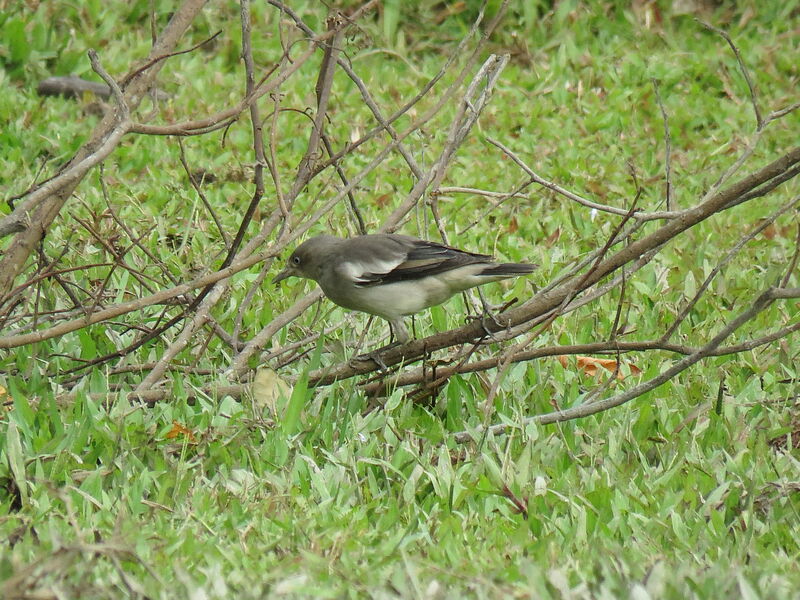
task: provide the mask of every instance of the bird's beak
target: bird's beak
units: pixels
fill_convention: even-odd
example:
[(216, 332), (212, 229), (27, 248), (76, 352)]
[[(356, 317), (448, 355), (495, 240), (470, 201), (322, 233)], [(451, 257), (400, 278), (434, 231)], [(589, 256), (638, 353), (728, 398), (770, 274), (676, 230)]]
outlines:
[(293, 269), (287, 267), (275, 276), (272, 281), (273, 284), (277, 284), (285, 279), (294, 275)]

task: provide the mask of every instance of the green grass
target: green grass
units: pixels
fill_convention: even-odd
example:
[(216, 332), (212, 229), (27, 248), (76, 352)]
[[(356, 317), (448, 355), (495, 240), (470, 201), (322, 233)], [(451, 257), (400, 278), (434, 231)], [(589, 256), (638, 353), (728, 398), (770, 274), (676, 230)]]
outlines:
[[(0, 582), (19, 577), (17, 592), (57, 593), (63, 598), (166, 598), (357, 597), (794, 598), (800, 586), (800, 473), (797, 450), (778, 451), (772, 440), (797, 428), (796, 340), (731, 357), (709, 359), (631, 404), (587, 419), (456, 445), (451, 434), (480, 425), (491, 375), (454, 377), (430, 405), (412, 404), (398, 390), (376, 411), (351, 381), (312, 391), (299, 384), (275, 423), (254, 402), (203, 397), (186, 402), (210, 378), (173, 373), (174, 399), (148, 408), (113, 400), (108, 407), (91, 395), (133, 389), (141, 374), (111, 375), (101, 366), (79, 385), (74, 402), (57, 400), (64, 371), (135, 340), (130, 324), (153, 326), (162, 318), (160, 306), (106, 324), (0, 355), (0, 383), (6, 391), (0, 430)], [(542, 2), (513, 8), (489, 49), (513, 55), (490, 105), (449, 171), (445, 184), (509, 191), (523, 175), (484, 138), (501, 139), (543, 176), (602, 202), (625, 207), (635, 194), (626, 162), (632, 162), (644, 187), (641, 204), (651, 210), (663, 208), (664, 130), (650, 78), (658, 78), (672, 133), (676, 207), (689, 207), (735, 157), (756, 126), (737, 63), (723, 39), (662, 5), (662, 21), (649, 30), (625, 3)], [(120, 76), (148, 51), (148, 1), (130, 3), (40, 4), (0, 15), (0, 147), (0, 186), (7, 196), (27, 189), (44, 162), (47, 176), (79, 147), (98, 120), (91, 99), (38, 98), (34, 86), (47, 74), (91, 74), (84, 50), (95, 47), (109, 73)], [(180, 167), (178, 144), (172, 139), (129, 136), (104, 166), (112, 206), (176, 278), (221, 258), (223, 243)], [(527, 296), (607, 239), (617, 221), (590, 213), (542, 190), (506, 203), (457, 240), (458, 246), (542, 265), (532, 282), (486, 288), (492, 302)], [(628, 283), (628, 340), (656, 338), (744, 229), (798, 193), (796, 181), (775, 194), (718, 216), (676, 240)], [(367, 21), (345, 49), (387, 113), (412, 96), (469, 27), (473, 4), (435, 26), (438, 4), (425, 2)], [(243, 90), (236, 5), (210, 6), (182, 48), (223, 30), (215, 47), (171, 59), (159, 82), (171, 99), (163, 109), (171, 120), (208, 114), (236, 102)], [(736, 11), (725, 5), (700, 17), (729, 30), (750, 67), (765, 113), (797, 101), (798, 4), (774, 1)], [(754, 239), (716, 281), (676, 336), (683, 343), (701, 345), (784, 272), (793, 248), (796, 213), (779, 220), (778, 235)], [(189, 163), (219, 176), (205, 191), (229, 232), (234, 232), (251, 193), (250, 125), (244, 117), (226, 132), (184, 140)], [(517, 422), (525, 416), (579, 404), (592, 379), (549, 359), (513, 366), (501, 385), (491, 421)], [(82, 184), (48, 234), (42, 250), (63, 268), (107, 261), (109, 256), (75, 219), (91, 222), (105, 238), (116, 234), (95, 171)], [(593, 342), (610, 337), (618, 296), (613, 294), (557, 321), (537, 345)], [(411, 186), (408, 171), (395, 156), (357, 189), (359, 204), (372, 231)], [(264, 284), (243, 320), (242, 337), (246, 341), (309, 287), (296, 283), (279, 289)], [(330, 135), (343, 144), (354, 127), (370, 127), (351, 84), (337, 72), (332, 99)], [(366, 321), (360, 318), (279, 374), (286, 377), (339, 360), (340, 343), (357, 340)], [(758, 167), (797, 143), (798, 115), (772, 123), (751, 164)], [(257, 63), (267, 67), (278, 54), (273, 10), (253, 3)], [(460, 195), (440, 200), (449, 234), (462, 230), (488, 207), (482, 199)], [(417, 162), (429, 166), (443, 140), (452, 107), (408, 144)], [(464, 304), (458, 299), (415, 320), (418, 336), (460, 324)], [(214, 337), (199, 359), (187, 348), (177, 362), (220, 372), (230, 363), (230, 349)], [(240, 303), (258, 270), (240, 274), (213, 315), (231, 329)], [(316, 62), (283, 89), (285, 106), (312, 106)], [(796, 304), (786, 302), (769, 309), (736, 336), (741, 341), (796, 315)], [(305, 135), (282, 135), (278, 167), (287, 182), (304, 150)], [(107, 286), (116, 302), (147, 294), (145, 286), (118, 268)], [(674, 356), (652, 352), (629, 358), (650, 378), (672, 365)], [(298, 201), (297, 215), (331, 193), (329, 181), (314, 181)], [(317, 324), (314, 309), (275, 337), (286, 344)], [(354, 231), (343, 204), (313, 230)], [(137, 351), (131, 362), (156, 361), (176, 332)], [(434, 221), (422, 210), (403, 231), (436, 238)], [(68, 307), (58, 287), (41, 288), (40, 311)], [(89, 291), (108, 275), (108, 267), (92, 267), (75, 278)], [(343, 166), (355, 174), (379, 148), (369, 143)], [(137, 249), (126, 257), (148, 277), (165, 278)], [(296, 5), (312, 26), (320, 27), (324, 14), (312, 3)], [(286, 114), (281, 132), (307, 127), (306, 117)], [(332, 324), (346, 315), (325, 303), (321, 315)], [(162, 26), (172, 3), (156, 1)], [(369, 338), (377, 339), (384, 324), (374, 323)]]

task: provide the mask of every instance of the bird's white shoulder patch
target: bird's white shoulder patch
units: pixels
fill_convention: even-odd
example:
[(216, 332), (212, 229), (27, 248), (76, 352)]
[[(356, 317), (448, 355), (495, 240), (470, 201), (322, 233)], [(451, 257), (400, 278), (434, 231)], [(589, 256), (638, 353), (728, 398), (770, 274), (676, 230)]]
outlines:
[(400, 260), (395, 260), (387, 261), (378, 259), (367, 261), (350, 261), (341, 263), (338, 269), (341, 275), (347, 279), (356, 283), (362, 283), (370, 280), (364, 277), (365, 274), (376, 275), (381, 275), (388, 274), (404, 261)]
[(348, 280), (356, 282), (361, 281), (361, 277), (365, 271), (360, 264), (349, 262), (344, 262), (339, 265), (337, 269), (342, 276)]

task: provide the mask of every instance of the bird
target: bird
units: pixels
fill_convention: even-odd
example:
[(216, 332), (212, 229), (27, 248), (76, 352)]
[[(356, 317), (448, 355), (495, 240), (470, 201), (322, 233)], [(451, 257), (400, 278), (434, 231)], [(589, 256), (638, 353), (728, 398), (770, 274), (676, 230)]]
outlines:
[(403, 344), (411, 340), (402, 318), (444, 302), (457, 293), (483, 284), (532, 273), (538, 265), (525, 263), (496, 263), (493, 256), (465, 251), (446, 245), (401, 234), (367, 234), (344, 239), (329, 235), (318, 235), (307, 240), (298, 246), (289, 257), (284, 268), (272, 280), (275, 285), (292, 276), (311, 279), (319, 285), (327, 298), (341, 307), (378, 316), (388, 321), (396, 338), (396, 343)]

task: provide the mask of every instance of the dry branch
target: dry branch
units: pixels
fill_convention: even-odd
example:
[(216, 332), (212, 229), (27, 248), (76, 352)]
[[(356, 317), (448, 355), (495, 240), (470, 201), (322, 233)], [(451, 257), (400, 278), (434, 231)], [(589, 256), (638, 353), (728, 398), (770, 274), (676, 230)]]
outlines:
[[(30, 217), (30, 226), (18, 233), (0, 261), (0, 294), (5, 295), (13, 286), (15, 279), (22, 271), (30, 254), (48, 229), (75, 188), (89, 170), (100, 162), (114, 150), (125, 133), (130, 130), (131, 124), (128, 120), (120, 121), (114, 111), (108, 111), (95, 129), (90, 139), (65, 166), (57, 177), (28, 195), (8, 218), (17, 219), (33, 211)], [(187, 0), (178, 8), (151, 50), (150, 58), (170, 53), (205, 4), (205, 0)], [(146, 71), (138, 74), (130, 80), (124, 94), (123, 104), (129, 112), (134, 110), (153, 83), (164, 62), (159, 62)]]
[[(502, 8), (490, 23), (484, 23), (482, 9), (470, 30), (432, 78), (390, 115), (344, 53), (346, 27), (378, 4), (370, 0), (349, 16), (331, 12), (325, 32), (314, 32), (291, 7), (277, 0), (268, 0), (285, 17), (276, 24), (282, 40), (285, 27), (300, 32), (302, 39), (284, 43), (278, 60), (259, 77), (252, 54), (250, 0), (240, 1), (245, 93), (235, 104), (201, 119), (156, 125), (133, 122), (131, 116), (167, 58), (190, 50), (173, 50), (203, 4), (202, 0), (187, 0), (155, 43), (147, 59), (116, 84), (91, 53), (92, 65), (112, 92), (113, 104), (88, 142), (58, 174), (24, 195), (13, 213), (0, 220), (0, 235), (17, 234), (0, 264), (0, 303), (2, 323), (19, 325), (0, 339), (0, 348), (13, 348), (59, 337), (105, 321), (117, 328), (114, 318), (137, 311), (143, 317), (161, 308), (160, 326), (149, 329), (139, 323), (121, 324), (140, 337), (137, 342), (111, 355), (89, 360), (77, 369), (122, 355), (181, 321), (183, 328), (159, 355), (128, 399), (155, 402), (171, 396), (164, 382), (189, 347), (201, 353), (213, 334), (231, 346), (235, 355), (225, 372), (192, 371), (244, 382), (259, 351), (267, 349), (261, 360), (284, 364), (302, 359), (304, 349), (337, 324), (314, 325), (279, 348), (274, 336), (323, 297), (317, 289), (280, 311), (243, 345), (238, 339), (244, 318), (276, 257), (346, 202), (364, 233), (367, 226), (355, 200), (358, 187), (396, 152), (407, 165), (410, 191), (399, 197), (377, 230), (395, 231), (415, 213), (429, 210), (445, 241), (451, 228), (438, 212), (444, 194), (475, 194), (489, 199), (491, 211), (535, 185), (612, 220), (606, 243), (578, 260), (531, 298), (491, 319), (487, 318), (386, 351), (381, 358), (389, 368), (424, 363), (388, 375), (369, 362), (334, 364), (310, 374), (310, 386), (321, 386), (354, 376), (373, 376), (359, 387), (373, 397), (399, 387), (419, 386), (408, 395), (414, 399), (435, 394), (453, 375), (497, 369), (484, 405), (487, 426), (494, 399), (509, 365), (553, 355), (661, 351), (684, 355), (665, 372), (625, 392), (591, 403), (606, 387), (595, 388), (576, 409), (529, 417), (531, 422), (546, 423), (584, 416), (622, 404), (659, 385), (704, 358), (746, 351), (796, 333), (800, 323), (789, 319), (775, 330), (723, 348), (722, 342), (777, 299), (797, 299), (799, 290), (785, 288), (800, 256), (799, 245), (778, 288), (770, 288), (706, 344), (687, 345), (668, 341), (710, 285), (744, 246), (779, 217), (796, 208), (795, 198), (743, 236), (717, 265), (660, 338), (635, 343), (618, 339), (626, 323), (627, 282), (667, 245), (707, 218), (769, 194), (800, 173), (800, 147), (749, 175), (740, 176), (770, 122), (800, 108), (800, 102), (762, 117), (756, 92), (738, 49), (726, 33), (718, 31), (733, 49), (749, 89), (757, 130), (742, 152), (692, 208), (673, 210), (670, 126), (657, 83), (653, 82), (663, 123), (667, 155), (665, 169), (667, 211), (650, 211), (635, 205), (642, 193), (638, 183), (632, 209), (593, 201), (537, 174), (535, 158), (524, 158), (501, 140), (487, 140), (522, 170), (517, 183), (506, 193), (469, 187), (469, 181), (446, 186), (447, 172), (490, 100), (509, 57), (492, 55), (482, 63), (487, 40), (502, 18)], [(141, 237), (116, 214), (100, 179), (110, 216), (129, 241), (117, 246), (103, 239), (100, 229), (89, 219), (77, 220), (109, 257), (80, 267), (60, 269), (42, 253), (35, 273), (25, 282), (14, 285), (36, 246), (82, 178), (112, 153), (127, 133), (185, 136), (203, 134), (229, 126), (247, 111), (250, 121), (254, 170), (248, 206), (234, 207), (241, 216), (232, 242), (204, 198), (228, 252), (219, 269), (193, 278), (177, 277), (141, 243)], [(620, 294), (609, 340), (595, 343), (531, 348), (557, 319), (618, 289)], [(339, 69), (356, 85), (367, 116), (367, 132), (355, 140), (337, 143), (333, 137), (337, 89), (334, 74)], [(226, 295), (232, 274), (260, 265), (232, 324), (213, 320), (212, 311)], [(280, 93), (289, 78), (308, 77), (308, 67), (317, 51), (324, 57), (315, 75), (316, 110), (291, 107)], [(302, 156), (291, 171), (281, 172), (278, 159), (287, 136), (281, 116), (291, 112), (306, 115), (308, 128), (290, 133), (305, 140)], [(107, 307), (107, 288), (115, 269), (125, 269), (137, 279), (141, 298)], [(414, 159), (413, 134), (433, 126), (440, 127), (446, 139), (423, 165)], [(62, 286), (68, 308), (41, 312), (36, 300), (26, 301), (50, 278)], [(98, 278), (100, 284), (75, 290), (66, 273), (108, 266)], [(245, 395), (247, 384), (201, 386), (189, 395)], [(160, 280), (134, 268), (126, 254), (135, 248), (158, 268)], [(352, 173), (349, 157), (372, 143), (369, 163)], [(509, 429), (505, 424), (457, 434), (458, 442)], [(447, 360), (427, 361), (431, 353), (452, 347), (453, 353)], [(448, 123), (434, 121), (448, 105), (455, 114)], [(258, 209), (263, 213), (257, 234), (247, 237)], [(265, 166), (275, 188), (274, 199), (265, 190)], [(181, 158), (191, 182), (190, 169), (181, 146)], [(449, 84), (444, 90), (436, 86), (449, 74)], [(80, 382), (78, 376), (68, 379), (69, 386)], [(271, 114), (261, 116), (266, 102)], [(132, 371), (120, 365), (115, 373)], [(400, 120), (411, 123), (398, 130)], [(317, 194), (306, 202), (305, 193)]]
[[(464, 135), (451, 139), (431, 169), (419, 179), (403, 201), (386, 220), (379, 231), (393, 231), (414, 207), (428, 188), (439, 170), (444, 171), (448, 163), (442, 158), (447, 152), (451, 159), (456, 146), (461, 144), (489, 98), (489, 93), (506, 61), (492, 56), (486, 62), (478, 74), (490, 77), (491, 82), (480, 94), (476, 91), (481, 79), (476, 74), (470, 88), (475, 97), (467, 97), (464, 102), (472, 103), (472, 111), (466, 118), (453, 120), (453, 127)], [(391, 138), (362, 171), (348, 179), (348, 184), (307, 218), (289, 234), (280, 238), (279, 243), (284, 247), (298, 239), (339, 203), (370, 173), (383, 163), (391, 152), (399, 148), (404, 140), (431, 120), (451, 98), (457, 86), (462, 84), (478, 55), (479, 46), (472, 52), (453, 83), (443, 93), (440, 101), (401, 133), (392, 133)], [(240, 378), (247, 372), (249, 360), (275, 332), (274, 324), (270, 323), (251, 339), (237, 355), (227, 373), (229, 377)], [(273, 321), (284, 326), (302, 313), (301, 307), (308, 307), (322, 297), (318, 289), (297, 302)], [(407, 111), (425, 95), (421, 92), (381, 126), (386, 125)], [(291, 206), (299, 189), (292, 185), (292, 194), (287, 195), (287, 205)], [(487, 36), (499, 22), (499, 15), (487, 27)], [(266, 225), (252, 243), (268, 234)], [(341, 155), (354, 151), (358, 144), (349, 145)], [(342, 157), (337, 154), (328, 160), (327, 166)], [(276, 211), (269, 223), (270, 226), (279, 219)], [(425, 94), (432, 87), (432, 83), (424, 89)], [(464, 117), (464, 110), (458, 114)], [(447, 65), (453, 64), (449, 59)]]
[[(678, 235), (722, 210), (732, 202), (758, 187), (780, 177), (800, 162), (800, 146), (759, 170), (702, 202), (695, 207), (682, 211), (679, 217), (670, 220), (653, 233), (633, 242), (598, 264), (589, 272), (578, 292), (588, 289), (608, 275), (651, 250), (663, 246)], [(561, 305), (573, 292), (571, 282), (566, 282), (555, 288), (538, 294), (517, 308), (513, 308), (497, 316), (497, 323), (487, 322), (475, 322), (454, 330), (434, 335), (421, 340), (414, 340), (403, 346), (389, 350), (380, 357), (387, 366), (419, 360), (431, 352), (452, 346), (473, 342), (482, 338), (487, 330), (491, 333), (500, 332), (503, 328), (521, 325), (545, 314)], [(311, 385), (327, 385), (339, 380), (374, 371), (377, 367), (368, 363), (360, 363), (356, 365), (344, 364), (330, 370), (323, 376), (321, 372), (311, 373), (310, 378)]]
[[(603, 400), (591, 403), (586, 403), (570, 409), (556, 411), (527, 418), (521, 423), (523, 427), (529, 423), (547, 424), (575, 419), (593, 415), (618, 406), (637, 398), (663, 384), (702, 359), (713, 356), (723, 341), (735, 332), (743, 325), (754, 318), (776, 300), (800, 298), (800, 288), (769, 288), (758, 297), (749, 308), (741, 313), (726, 326), (704, 346), (679, 361), (658, 375), (625, 391)], [(462, 442), (470, 441), (487, 433), (498, 434), (513, 429), (513, 425), (499, 424), (486, 428), (478, 427), (471, 431), (460, 432), (454, 436), (455, 441)]]
[(0, 337), (0, 348), (12, 348), (39, 342), (58, 337), (94, 324), (109, 320), (116, 317), (151, 306), (163, 303), (171, 299), (182, 296), (195, 289), (202, 288), (227, 278), (275, 255), (275, 251), (268, 249), (235, 262), (230, 266), (221, 270), (195, 278), (186, 283), (160, 291), (154, 294), (128, 302), (118, 304), (83, 317), (64, 322), (50, 328), (26, 334), (13, 334)]

